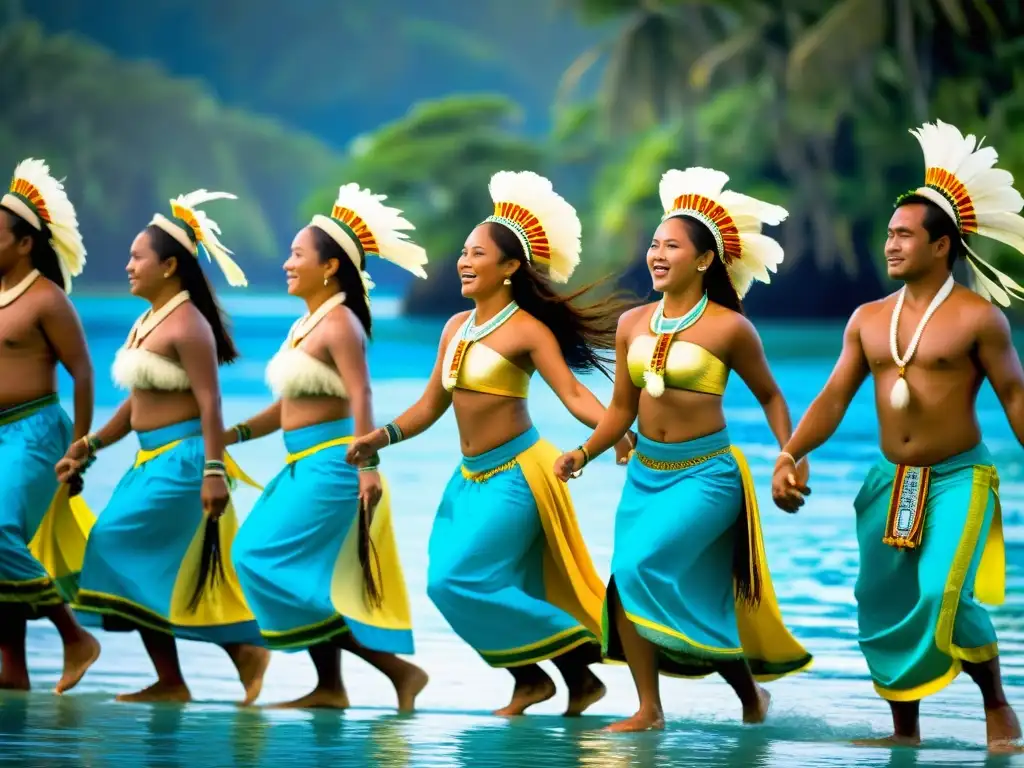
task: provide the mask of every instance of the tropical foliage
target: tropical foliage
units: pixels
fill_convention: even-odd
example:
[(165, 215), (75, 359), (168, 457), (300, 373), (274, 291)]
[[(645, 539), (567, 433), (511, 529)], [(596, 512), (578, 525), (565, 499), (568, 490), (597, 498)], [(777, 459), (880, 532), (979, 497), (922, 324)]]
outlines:
[(89, 254), (82, 285), (120, 283), (132, 234), (147, 223), (155, 211), (166, 211), (170, 197), (201, 187), (234, 192), (238, 201), (211, 205), (210, 212), (225, 231), (225, 242), (236, 252), (243, 267), (255, 277), (272, 262), (275, 275), (279, 272), (278, 260), (295, 229), (299, 208), (312, 183), (323, 184), (340, 161), (319, 141), (287, 131), (272, 121), (223, 107), (198, 83), (172, 79), (151, 64), (122, 62), (99, 47), (69, 35), (45, 36), (34, 22), (22, 22), (0, 27), (0, 100), (4, 105), (4, 119), (0, 123), (0, 168), (12, 168), (23, 156), (44, 156), (58, 175), (63, 176), (78, 213)]
[(1019, 35), (1024, 28), (1024, 13), (1019, 4), (973, 0), (842, 0), (831, 4), (805, 0), (725, 0), (719, 1), (577, 0), (571, 3), (585, 19), (617, 23), (617, 33), (579, 58), (563, 78), (563, 104), (587, 70), (603, 65), (595, 111), (614, 156), (593, 185), (596, 225), (618, 249), (636, 242), (651, 225), (651, 215), (637, 215), (640, 210), (656, 210), (655, 192), (660, 169), (673, 164), (707, 165), (728, 170), (737, 184), (787, 206), (791, 214), (782, 234), (788, 257), (784, 269), (804, 279), (784, 282), (804, 288), (813, 280), (818, 290), (789, 298), (772, 291), (789, 309), (818, 314), (826, 307), (842, 312), (874, 291), (873, 266), (894, 196), (922, 179), (921, 155), (907, 128), (938, 117), (983, 136), (1002, 150), (1002, 165), (1024, 179), (1024, 155), (1011, 130), (1024, 105), (1019, 85), (1024, 72)]

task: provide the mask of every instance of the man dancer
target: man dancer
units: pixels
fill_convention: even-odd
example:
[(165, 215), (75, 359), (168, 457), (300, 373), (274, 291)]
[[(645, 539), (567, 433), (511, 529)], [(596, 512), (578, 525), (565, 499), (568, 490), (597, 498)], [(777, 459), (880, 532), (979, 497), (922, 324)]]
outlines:
[[(93, 373), (81, 325), (67, 295), (71, 277), (79, 275), (85, 256), (74, 210), (62, 187), (43, 161), (30, 159), (18, 165), (10, 189), (0, 201), (0, 379), (0, 579), (0, 689), (29, 689), (25, 645), (26, 619), (46, 616), (58, 627), (64, 646), (64, 668), (56, 689), (59, 694), (73, 687), (99, 655), (99, 643), (79, 626), (66, 604), (75, 591), (91, 516), (79, 499), (70, 500), (68, 486), (59, 487), (54, 467), (73, 439), (85, 439), (91, 424), (93, 405)], [(58, 403), (56, 365), (61, 362), (74, 379), (75, 422), (73, 427)]]
[[(979, 685), (983, 698), (989, 747), (996, 751), (1019, 750), (1012, 742), (1021, 736), (1020, 725), (1003, 692), (995, 631), (979, 601), (1001, 604), (1005, 589), (1005, 560), (998, 495), (998, 475), (981, 436), (974, 406), (983, 378), (990, 380), (1018, 440), (1024, 441), (1024, 376), (1005, 315), (985, 299), (1008, 306), (1010, 297), (1024, 298), (1022, 286), (980, 259), (962, 240), (966, 234), (980, 234), (1024, 250), (1024, 202), (1008, 172), (993, 167), (998, 156), (992, 147), (975, 148), (975, 139), (940, 121), (913, 132), (923, 147), (927, 169), (925, 185), (899, 199), (889, 224), (885, 250), (889, 276), (905, 283), (900, 292), (859, 307), (848, 321), (841, 355), (832, 373), (775, 463), (773, 498), (782, 509), (795, 512), (808, 489), (798, 486), (793, 464), (826, 441), (836, 431), (852, 398), (868, 375), (873, 376), (883, 459), (870, 471), (854, 503), (861, 566), (855, 589), (858, 606), (859, 640), (877, 692), (891, 704), (894, 736), (861, 744), (920, 744), (919, 701), (947, 686), (962, 669)], [(954, 283), (951, 267), (963, 255), (973, 270), (977, 294)]]

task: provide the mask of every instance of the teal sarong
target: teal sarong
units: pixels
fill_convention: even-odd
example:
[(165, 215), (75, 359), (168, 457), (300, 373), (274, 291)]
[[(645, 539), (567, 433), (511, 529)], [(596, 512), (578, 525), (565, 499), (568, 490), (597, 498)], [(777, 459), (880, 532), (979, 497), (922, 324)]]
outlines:
[(38, 617), (40, 610), (75, 598), (87, 534), (92, 523), (91, 513), (80, 499), (69, 500), (67, 486), (58, 484), (54, 465), (64, 456), (72, 438), (72, 425), (54, 394), (30, 402), (0, 410), (0, 462), (4, 475), (0, 487), (0, 606), (5, 609), (16, 608), (30, 618)]
[(358, 550), (359, 531), (359, 471), (344, 460), (353, 432), (352, 418), (286, 431), (283, 438), (289, 453), (286, 467), (270, 482), (241, 527), (233, 549), (234, 564), (244, 593), (269, 647), (296, 652), (349, 633), (362, 646), (382, 652), (412, 654), (414, 650), (410, 608), (395, 542), (387, 485), (373, 514), (367, 537), (374, 545), (369, 568), (380, 593), (380, 605), (369, 600)]
[(560, 452), (532, 428), (495, 449), (473, 457), (465, 457), (446, 488), (429, 539), (428, 595), (457, 634), (493, 667), (516, 667), (552, 658), (584, 645), (594, 646), (595, 660), (600, 639), (600, 608), (604, 591), (580, 536), (568, 491), (554, 475), (553, 466)]
[(898, 466), (882, 458), (869, 472), (854, 503), (861, 565), (854, 593), (858, 604), (859, 641), (878, 694), (891, 701), (915, 701), (945, 688), (961, 672), (962, 662), (984, 663), (998, 656), (996, 635), (988, 614), (978, 603), (1001, 604), (1005, 593), (1005, 557), (998, 497), (998, 476), (987, 448), (983, 444), (931, 467), (924, 502), (923, 531), (919, 547), (902, 550), (884, 542), (890, 506), (894, 498)]
[[(107, 505), (94, 524), (86, 549), (79, 592), (74, 608), (83, 614), (83, 623), (100, 623), (108, 630), (150, 629), (183, 638), (225, 644), (262, 642), (255, 619), (246, 604), (229, 556), (238, 525), (233, 507), (230, 503), (217, 524), (225, 576), (206, 588), (196, 611), (188, 607), (198, 580), (206, 521), (201, 499), (205, 456), (200, 420), (193, 420), (138, 434), (140, 449), (135, 464), (117, 485)], [(224, 454), (230, 476), (250, 482)]]
[[(611, 612), (616, 598), (640, 635), (658, 647), (659, 671), (669, 676), (702, 677), (714, 672), (717, 663), (746, 659), (756, 679), (767, 681), (807, 668), (812, 657), (788, 632), (777, 604), (765, 556), (753, 479), (742, 453), (731, 444), (726, 430), (674, 445), (639, 436), (635, 454), (628, 465), (626, 482), (616, 516), (611, 576), (604, 613), (605, 655), (616, 662), (626, 660)], [(740, 565), (759, 595), (756, 605), (736, 591), (737, 547), (743, 561)]]

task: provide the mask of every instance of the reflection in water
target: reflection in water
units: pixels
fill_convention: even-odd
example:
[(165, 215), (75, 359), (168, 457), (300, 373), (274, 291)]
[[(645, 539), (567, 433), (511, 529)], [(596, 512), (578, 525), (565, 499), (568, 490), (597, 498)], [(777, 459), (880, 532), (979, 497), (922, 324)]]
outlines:
[[(393, 690), (371, 669), (356, 660), (345, 675), (365, 706), (343, 713), (241, 709), (221, 703), (237, 695), (237, 679), (219, 648), (182, 642), (182, 663), (198, 702), (183, 708), (115, 703), (113, 694), (151, 683), (151, 669), (136, 636), (99, 633), (104, 653), (76, 690), (61, 698), (49, 693), (60, 672), (61, 643), (49, 623), (35, 621), (29, 628), (29, 661), (36, 690), (30, 695), (0, 693), (0, 766), (91, 768), (149, 766), (273, 768), (296, 766), (431, 768), (442, 766), (665, 768), (681, 766), (909, 768), (1024, 765), (1024, 758), (987, 757), (980, 697), (970, 681), (961, 679), (922, 706), (924, 750), (857, 749), (847, 743), (853, 738), (885, 735), (891, 726), (888, 708), (873, 692), (859, 648), (853, 587), (859, 567), (851, 502), (878, 450), (870, 387), (863, 387), (835, 438), (812, 456), (814, 495), (796, 517), (773, 508), (768, 487), (777, 448), (756, 399), (740, 384), (728, 388), (725, 399), (731, 437), (748, 455), (757, 486), (774, 585), (787, 623), (816, 658), (810, 673), (771, 684), (774, 706), (765, 726), (743, 728), (734, 694), (721, 680), (665, 681), (662, 694), (669, 720), (666, 732), (611, 736), (599, 732), (606, 723), (634, 712), (637, 698), (627, 669), (606, 666), (600, 673), (610, 692), (590, 716), (568, 721), (555, 715), (564, 698), (537, 707), (537, 714), (514, 720), (495, 719), (481, 709), (507, 696), (508, 674), (486, 668), (452, 632), (426, 596), (426, 548), (435, 506), (459, 456), (455, 419), (446, 416), (428, 434), (391, 448), (393, 508), (402, 511), (398, 542), (415, 620), (418, 662), (432, 675), (415, 717), (395, 717)], [(1008, 571), (1006, 604), (993, 610), (1008, 696), (1020, 709), (1024, 705), (1024, 471), (1020, 450), (992, 391), (984, 387), (978, 417), (1000, 470)], [(381, 318), (369, 355), (379, 419), (387, 421), (420, 396), (434, 358), (440, 327)], [(267, 405), (262, 365), (276, 350), (292, 319), (251, 317), (235, 331), (245, 362), (224, 372), (224, 420), (233, 424)], [(833, 359), (807, 357), (808, 328), (762, 331), (773, 370), (795, 414), (802, 413), (827, 379)], [(597, 571), (607, 574), (611, 556), (615, 507), (624, 477), (608, 456), (605, 464), (576, 481), (571, 490)], [(83, 319), (97, 366), (107, 365), (139, 310), (134, 304), (103, 301), (84, 311)], [(588, 433), (538, 381), (529, 405), (534, 422), (559, 445), (577, 445)], [(105, 450), (85, 489), (86, 502), (100, 513), (138, 445), (131, 437)], [(268, 673), (262, 701), (286, 700), (306, 691), (314, 683), (312, 668), (277, 654)], [(284, 444), (274, 438), (239, 445), (235, 457), (256, 480), (268, 480), (284, 461)], [(97, 377), (97, 423), (107, 419), (122, 396), (102, 377)], [(235, 499), (243, 522), (257, 494), (241, 489)], [(608, 398), (611, 386), (599, 377), (585, 378), (598, 397)], [(61, 393), (71, 393), (70, 381), (62, 371)], [(822, 330), (838, 343), (843, 329)]]

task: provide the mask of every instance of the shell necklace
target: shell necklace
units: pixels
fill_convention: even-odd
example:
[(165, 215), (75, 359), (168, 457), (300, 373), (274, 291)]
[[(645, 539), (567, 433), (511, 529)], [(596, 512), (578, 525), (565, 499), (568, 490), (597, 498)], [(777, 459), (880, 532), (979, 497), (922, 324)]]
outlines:
[(894, 409), (903, 410), (908, 407), (910, 400), (910, 391), (905, 376), (905, 369), (912, 359), (927, 323), (938, 308), (951, 293), (956, 282), (951, 274), (933, 298), (921, 319), (904, 356), (900, 356), (898, 351), (897, 330), (906, 290), (905, 285), (900, 292), (892, 316), (890, 328), (890, 349), (892, 357), (899, 369), (899, 375), (890, 393), (890, 403)]
[(648, 368), (643, 374), (645, 389), (650, 396), (658, 398), (665, 394), (664, 375), (666, 368), (669, 348), (675, 335), (693, 325), (701, 318), (708, 304), (708, 297), (706, 292), (697, 304), (681, 317), (668, 320), (664, 318), (664, 298), (659, 302), (650, 320), (650, 330), (657, 336)]
[(28, 290), (42, 274), (37, 270), (34, 269), (15, 286), (7, 290), (0, 291), (0, 309), (10, 305)]
[(154, 330), (176, 309), (191, 299), (188, 291), (181, 291), (173, 297), (157, 311), (149, 310), (137, 321), (131, 330), (125, 347), (132, 348), (139, 347), (144, 339)]
[(478, 326), (474, 324), (476, 316), (476, 308), (472, 311), (460, 330), (459, 338), (444, 383), (445, 389), (450, 392), (454, 389), (457, 383), (459, 371), (469, 345), (480, 340), (493, 332), (510, 319), (519, 309), (518, 304), (513, 300), (488, 321)]
[(346, 295), (343, 291), (333, 295), (321, 304), (316, 311), (301, 318), (291, 332), (289, 341), (290, 347), (295, 348), (306, 338), (331, 310), (344, 303)]

